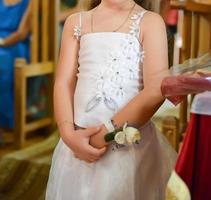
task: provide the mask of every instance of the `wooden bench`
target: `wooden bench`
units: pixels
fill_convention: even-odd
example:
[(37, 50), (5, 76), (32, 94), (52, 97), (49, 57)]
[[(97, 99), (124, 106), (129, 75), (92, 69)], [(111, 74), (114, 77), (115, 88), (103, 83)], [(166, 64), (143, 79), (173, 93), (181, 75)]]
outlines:
[[(57, 59), (58, 43), (57, 31), (58, 23), (58, 17), (59, 0), (32, 0), (31, 13), (32, 13), (31, 26), (31, 54), (30, 63), (28, 63), (23, 59), (17, 59), (15, 66), (15, 126), (14, 130), (15, 134), (15, 146), (19, 148), (23, 147), (26, 136), (27, 133), (44, 127), (52, 127), (54, 123), (53, 112), (53, 108), (52, 101), (54, 72), (55, 64)], [(27, 80), (32, 77), (44, 76), (44, 75), (48, 77), (48, 91), (47, 95), (48, 101), (48, 116), (29, 122), (26, 120), (27, 106), (26, 104), (27, 100), (27, 86), (28, 88)]]

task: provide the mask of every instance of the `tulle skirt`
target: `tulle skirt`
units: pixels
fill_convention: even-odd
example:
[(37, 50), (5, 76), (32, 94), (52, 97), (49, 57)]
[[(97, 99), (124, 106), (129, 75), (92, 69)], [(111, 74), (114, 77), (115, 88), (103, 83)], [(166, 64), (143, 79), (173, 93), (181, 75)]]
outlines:
[(142, 138), (141, 142), (134, 146), (127, 148), (121, 148), (113, 150), (111, 145), (105, 155), (98, 161), (90, 164), (75, 158), (71, 149), (66, 146), (60, 138), (60, 140), (56, 148), (53, 156), (46, 194), (46, 200), (165, 200), (165, 189), (176, 159), (176, 153), (161, 134), (157, 131), (153, 123), (149, 122), (145, 126), (141, 128)]

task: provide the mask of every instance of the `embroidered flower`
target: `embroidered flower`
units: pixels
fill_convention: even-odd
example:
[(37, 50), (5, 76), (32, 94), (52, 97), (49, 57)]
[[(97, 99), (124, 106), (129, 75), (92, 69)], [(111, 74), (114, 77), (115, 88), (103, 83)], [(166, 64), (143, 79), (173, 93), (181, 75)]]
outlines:
[(124, 53), (127, 54), (128, 52), (139, 51), (140, 45), (137, 41), (138, 41), (136, 37), (135, 39), (135, 37), (131, 35), (127, 35), (123, 40), (121, 46)]
[(123, 84), (119, 85), (117, 85), (114, 89), (114, 94), (117, 96), (115, 97), (119, 97), (123, 98), (126, 94), (126, 90)]
[(107, 74), (105, 72), (101, 71), (100, 72), (94, 73), (92, 76), (92, 78), (96, 87), (97, 90), (101, 90), (104, 86), (105, 83), (109, 80)]
[[(138, 41), (137, 37), (139, 33), (139, 22), (144, 13), (139, 13), (132, 16), (131, 19), (133, 20), (132, 24), (130, 28), (130, 34), (125, 34), (125, 37), (121, 40), (120, 48), (112, 50), (108, 55), (105, 62), (106, 68), (102, 67), (103, 70), (99, 71), (92, 76), (94, 86), (93, 96), (90, 100), (87, 105), (86, 109), (87, 113), (102, 103), (109, 109), (115, 112), (119, 107), (116, 99), (122, 99), (126, 97), (126, 95), (135, 94), (138, 90), (140, 70), (140, 61), (143, 62), (144, 56), (144, 52), (141, 47)], [(74, 29), (74, 34), (78, 39), (81, 34), (81, 28), (76, 26)], [(132, 137), (132, 132), (131, 135), (127, 137)], [(130, 92), (130, 94), (127, 93)]]
[(118, 105), (114, 99), (113, 96), (113, 87), (109, 76), (102, 72), (98, 72), (100, 73), (96, 73), (94, 77), (93, 75), (93, 79), (95, 87), (94, 92), (94, 96), (88, 103), (86, 107), (86, 112), (88, 112), (92, 110), (96, 107), (102, 102), (104, 103), (107, 108), (113, 111), (116, 111), (118, 107)]
[(134, 21), (136, 21), (140, 19), (140, 17), (144, 14), (141, 12), (137, 13), (134, 13), (136, 14), (132, 15), (130, 19)]
[(74, 34), (73, 32), (74, 38), (75, 36), (77, 40), (79, 40), (81, 36), (81, 27), (77, 26), (75, 26), (73, 30)]
[(133, 22), (131, 26), (130, 27), (130, 34), (137, 37), (139, 35), (140, 29), (139, 27), (134, 24), (137, 24)]
[(139, 37), (140, 29), (140, 21), (144, 15), (145, 13), (145, 11), (144, 11), (137, 13), (132, 16), (131, 15), (131, 20), (133, 20), (132, 25), (130, 27), (130, 34), (138, 38)]
[(128, 76), (130, 80), (139, 79), (139, 71), (141, 70), (137, 69), (137, 67), (133, 65), (132, 65), (128, 67)]
[(127, 72), (126, 68), (127, 69), (123, 63), (121, 63), (119, 67), (117, 67), (110, 69), (110, 77), (111, 85), (112, 83), (113, 87), (117, 87), (115, 86), (120, 85), (125, 81), (125, 77), (127, 77)]
[(110, 69), (112, 69), (119, 66), (120, 62), (122, 62), (123, 58), (121, 53), (118, 51), (113, 51), (111, 52), (110, 52), (108, 57), (107, 59), (107, 63)]

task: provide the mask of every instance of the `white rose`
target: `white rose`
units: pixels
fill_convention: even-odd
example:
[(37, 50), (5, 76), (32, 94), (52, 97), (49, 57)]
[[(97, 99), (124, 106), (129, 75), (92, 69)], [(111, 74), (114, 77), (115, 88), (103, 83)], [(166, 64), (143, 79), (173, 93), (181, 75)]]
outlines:
[(125, 131), (126, 139), (128, 144), (131, 144), (137, 141), (140, 141), (141, 139), (141, 135), (139, 130), (133, 127), (126, 127), (124, 133)]
[(123, 144), (121, 145), (125, 144), (126, 141), (126, 137), (124, 132), (123, 131), (119, 131), (121, 132), (116, 133), (115, 138), (114, 138), (117, 144)]

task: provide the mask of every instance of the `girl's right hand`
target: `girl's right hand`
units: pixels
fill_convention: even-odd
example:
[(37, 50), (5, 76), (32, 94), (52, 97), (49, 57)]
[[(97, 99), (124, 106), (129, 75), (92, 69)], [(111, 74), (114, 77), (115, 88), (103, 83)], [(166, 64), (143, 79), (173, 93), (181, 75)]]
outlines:
[(71, 149), (74, 153), (75, 157), (81, 160), (83, 160), (90, 163), (90, 162), (94, 162), (100, 159), (100, 158), (106, 151), (106, 147), (99, 149), (92, 147), (89, 143), (91, 135), (92, 136), (98, 133), (101, 129), (101, 127), (96, 127), (98, 128), (88, 128), (81, 130), (76, 130), (71, 133), (67, 138), (67, 144)]

